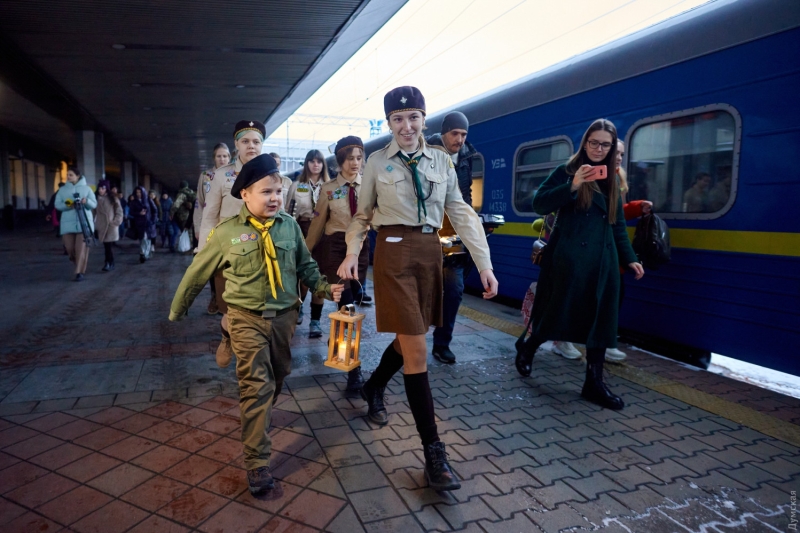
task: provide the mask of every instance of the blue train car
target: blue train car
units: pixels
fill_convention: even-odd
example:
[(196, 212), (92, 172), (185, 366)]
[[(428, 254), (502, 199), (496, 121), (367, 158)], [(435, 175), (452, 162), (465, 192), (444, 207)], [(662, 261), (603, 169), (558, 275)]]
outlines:
[[(589, 123), (600, 116), (612, 120), (628, 146), (624, 164), (631, 185), (628, 200), (648, 198), (671, 229), (673, 252), (671, 262), (637, 283), (628, 275), (626, 299), (621, 310), (620, 327), (639, 334), (725, 355), (800, 376), (800, 218), (795, 214), (800, 194), (800, 4), (794, 0), (732, 0), (712, 3), (454, 107), (471, 118), (469, 139), (481, 153), (476, 193), (482, 211), (505, 215), (507, 224), (490, 238), (494, 266), (503, 296), (520, 299), (539, 271), (528, 260), (534, 237), (530, 224), (540, 215), (532, 212), (531, 201), (538, 186), (552, 169), (570, 157)], [(438, 131), (444, 112), (428, 118), (429, 131)], [(384, 138), (368, 142), (367, 152), (385, 144)], [(468, 282), (477, 288), (476, 274)]]

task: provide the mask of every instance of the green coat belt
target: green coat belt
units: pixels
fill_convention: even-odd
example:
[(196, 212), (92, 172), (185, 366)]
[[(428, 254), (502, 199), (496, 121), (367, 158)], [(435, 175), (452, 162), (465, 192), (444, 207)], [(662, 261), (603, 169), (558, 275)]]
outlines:
[(259, 231), (252, 227), (247, 219), (250, 214), (245, 205), (239, 214), (224, 220), (212, 231), (205, 246), (196, 256), (184, 275), (173, 299), (169, 319), (174, 321), (182, 318), (196, 297), (217, 271), (222, 270), (226, 280), (225, 291), (221, 296), (228, 304), (253, 311), (270, 313), (293, 307), (299, 303), (297, 284), (298, 278), (318, 296), (331, 299), (330, 285), (320, 272), (305, 244), (301, 229), (292, 217), (281, 211), (275, 215), (276, 222), (269, 231), (277, 252), (283, 288), (276, 287), (277, 299), (273, 299), (266, 271), (263, 239)]
[(557, 222), (543, 255), (532, 315), (532, 332), (545, 339), (584, 343), (590, 348), (605, 348), (616, 347), (620, 283), (619, 267), (638, 261), (628, 238), (621, 199), (618, 201), (616, 223), (609, 225), (606, 195), (595, 191), (592, 203), (588, 210), (580, 210), (576, 204), (577, 194), (570, 191), (572, 179), (562, 164), (554, 170), (538, 190), (533, 201), (534, 211), (542, 215), (559, 210)]

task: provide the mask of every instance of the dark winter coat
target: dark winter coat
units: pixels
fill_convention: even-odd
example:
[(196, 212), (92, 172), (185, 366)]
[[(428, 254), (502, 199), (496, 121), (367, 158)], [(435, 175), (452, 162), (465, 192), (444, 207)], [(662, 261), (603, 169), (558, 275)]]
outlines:
[(618, 202), (616, 223), (612, 225), (608, 222), (607, 197), (595, 191), (592, 204), (587, 212), (576, 206), (577, 194), (570, 191), (572, 180), (562, 165), (554, 170), (538, 190), (533, 201), (533, 210), (541, 215), (559, 210), (557, 222), (543, 254), (539, 279), (532, 314), (532, 333), (548, 340), (559, 340), (586, 344), (588, 348), (616, 348), (620, 282), (619, 268), (638, 261), (628, 238), (621, 198)]
[[(158, 217), (157, 208), (153, 201), (149, 198), (144, 187), (136, 187), (142, 194), (142, 199), (136, 198), (129, 202), (129, 212), (133, 222), (132, 226), (135, 230), (137, 234), (137, 239), (141, 239), (145, 237), (152, 239), (156, 237), (157, 233), (156, 225)], [(141, 214), (142, 209), (146, 211), (146, 214)]]
[[(458, 161), (455, 165), (455, 170), (457, 175), (459, 188), (461, 191), (463, 199), (468, 205), (472, 206), (472, 195), (471, 188), (473, 181), (472, 177), (473, 163), (473, 157), (477, 152), (472, 144), (467, 141), (465, 141), (458, 153)], [(433, 146), (445, 147), (440, 133), (426, 138), (426, 142)]]

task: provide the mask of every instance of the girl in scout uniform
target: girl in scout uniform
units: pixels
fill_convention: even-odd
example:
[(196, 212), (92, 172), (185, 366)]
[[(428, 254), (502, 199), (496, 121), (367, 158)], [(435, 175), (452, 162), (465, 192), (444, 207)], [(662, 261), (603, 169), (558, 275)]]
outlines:
[(287, 345), (294, 331), (298, 304), (297, 284), (299, 278), (317, 294), (338, 302), (344, 285), (330, 285), (320, 273), (306, 246), (300, 229), (294, 220), (282, 210), (282, 182), (273, 158), (265, 153), (244, 164), (230, 191), (233, 197), (245, 201), (237, 215), (226, 219), (208, 233), (206, 246), (196, 256), (184, 276), (172, 302), (169, 319), (173, 321), (180, 320), (212, 274), (221, 270), (226, 280), (225, 296), (229, 306), (229, 324), (231, 340), (237, 355), (236, 374), (239, 381), (242, 436), (249, 489), (254, 494), (274, 486), (269, 470), (271, 440), (268, 431), (274, 397), (290, 370), (291, 353)]
[[(238, 214), (242, 206), (242, 200), (231, 194), (232, 187), (243, 166), (261, 153), (265, 132), (264, 125), (259, 121), (237, 121), (233, 135), (237, 157), (233, 162), (217, 169), (204, 196), (205, 204), (203, 208), (197, 249), (198, 253), (202, 250), (212, 229), (224, 219)], [(222, 314), (221, 325), (221, 341), (216, 352), (216, 363), (223, 368), (230, 364), (233, 354), (228, 332), (227, 305), (224, 299), (225, 280), (221, 271), (214, 274), (215, 291), (218, 296), (216, 302), (219, 310)]]
[[(302, 172), (290, 188), (284, 209), (295, 218), (303, 231), (303, 235), (307, 236), (314, 214), (316, 205), (319, 199), (322, 185), (330, 180), (326, 163), (322, 153), (318, 150), (311, 150), (306, 154)], [(323, 334), (320, 325), (320, 321), (323, 305), (323, 301), (312, 295), (311, 310), (311, 321), (309, 327), (309, 338), (319, 338)], [(301, 287), (301, 299), (304, 303), (308, 291), (307, 287)], [(301, 305), (301, 312), (298, 316), (298, 325), (302, 323), (303, 315)]]
[[(332, 280), (337, 280), (337, 269), (347, 254), (346, 231), (357, 209), (357, 202), (361, 181), (360, 173), (363, 161), (364, 148), (361, 139), (355, 136), (341, 138), (337, 143), (334, 151), (339, 171), (337, 178), (322, 185), (314, 216), (305, 242), (320, 266), (320, 271)], [(348, 372), (347, 391), (359, 391), (364, 384), (360, 366)], [(360, 279), (366, 279), (369, 261), (369, 246), (363, 246), (359, 255), (358, 270)], [(347, 284), (341, 300), (342, 305), (353, 303), (356, 283)]]
[(365, 167), (357, 209), (345, 235), (349, 251), (337, 274), (344, 279), (355, 279), (358, 275), (359, 254), (370, 223), (378, 230), (378, 236), (374, 259), (374, 276), (377, 331), (396, 333), (396, 339), (385, 351), (376, 370), (362, 388), (362, 396), (368, 404), (368, 417), (377, 424), (387, 424), (388, 418), (383, 402), (384, 389), (393, 375), (403, 366), (407, 399), (422, 442), (425, 459), (425, 475), (431, 488), (439, 491), (460, 489), (460, 483), (448, 463), (444, 445), (439, 439), (426, 365), (427, 353), (425, 335), (430, 326), (441, 326), (443, 289), (441, 245), (437, 233), (442, 223), (445, 212), (472, 255), (485, 288), (484, 299), (497, 295), (497, 281), (493, 273), (487, 241), (477, 213), (462, 199), (452, 161), (446, 151), (427, 145), (422, 134), (425, 121), (425, 101), (418, 89), (406, 86), (393, 89), (384, 97), (384, 108), (393, 138), (387, 147), (372, 154)]
[[(201, 173), (198, 181), (195, 205), (193, 216), (193, 224), (195, 235), (199, 235), (201, 227), (203, 210), (206, 206), (206, 194), (210, 191), (215, 172), (220, 168), (230, 164), (231, 156), (228, 146), (224, 143), (218, 143), (213, 150), (214, 164), (213, 168), (208, 169)], [(219, 307), (217, 301), (214, 279), (212, 277), (210, 284), (211, 298), (207, 308), (208, 314), (215, 315), (219, 312)], [(174, 243), (174, 237), (171, 237), (171, 243)], [(174, 244), (170, 247), (174, 250)], [(199, 245), (194, 251), (198, 251)], [(172, 227), (169, 231), (174, 231)]]

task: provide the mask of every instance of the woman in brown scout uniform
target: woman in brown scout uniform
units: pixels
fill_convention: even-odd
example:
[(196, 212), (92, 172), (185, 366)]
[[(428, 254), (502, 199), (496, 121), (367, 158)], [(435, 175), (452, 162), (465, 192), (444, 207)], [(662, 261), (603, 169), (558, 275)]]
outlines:
[[(264, 125), (257, 121), (238, 121), (234, 131), (234, 145), (237, 152), (236, 161), (216, 169), (209, 188), (205, 193), (205, 206), (203, 210), (197, 249), (198, 253), (204, 248), (210, 233), (222, 220), (239, 214), (244, 201), (231, 195), (231, 189), (244, 164), (261, 154), (265, 131)], [(219, 310), (222, 314), (221, 325), (221, 341), (216, 352), (216, 363), (223, 368), (229, 365), (233, 357), (227, 320), (227, 305), (224, 299), (225, 280), (221, 270), (214, 275), (214, 280), (217, 297), (216, 302)]]
[[(360, 173), (363, 162), (363, 143), (359, 137), (349, 136), (338, 140), (335, 150), (336, 161), (340, 171), (336, 179), (323, 184), (306, 240), (306, 244), (319, 265), (321, 272), (331, 281), (338, 281), (337, 270), (347, 254), (346, 231), (356, 212), (361, 183)], [(360, 366), (348, 372), (347, 391), (360, 391), (364, 383)], [(362, 246), (358, 263), (359, 279), (365, 279), (369, 264), (369, 246)], [(346, 284), (339, 305), (353, 304), (356, 282)]]
[[(330, 180), (326, 163), (323, 154), (318, 150), (310, 150), (306, 155), (302, 171), (298, 178), (290, 187), (284, 209), (295, 218), (302, 230), (304, 237), (307, 237), (308, 233), (320, 195), (322, 185)], [(312, 295), (311, 310), (311, 321), (309, 327), (309, 338), (319, 338), (323, 334), (320, 325), (320, 321), (324, 300)], [(300, 298), (304, 302), (308, 292), (307, 287), (301, 287)], [(301, 324), (303, 320), (303, 308), (301, 304), (297, 325)]]
[(425, 475), (431, 488), (438, 491), (459, 489), (460, 483), (448, 463), (444, 444), (439, 439), (435, 419), (434, 406), (427, 374), (427, 352), (425, 336), (430, 326), (441, 326), (443, 289), (441, 244), (437, 234), (446, 213), (472, 255), (485, 288), (484, 299), (497, 295), (497, 281), (493, 274), (487, 241), (477, 214), (462, 198), (452, 160), (445, 151), (427, 145), (423, 136), (425, 104), (423, 95), (415, 87), (398, 87), (385, 95), (384, 108), (393, 137), (388, 147), (371, 154), (363, 175), (357, 211), (347, 230), (348, 253), (337, 274), (344, 279), (354, 279), (358, 276), (359, 254), (370, 223), (379, 231), (374, 258), (374, 273), (377, 331), (396, 333), (396, 339), (385, 351), (378, 366), (362, 389), (362, 396), (368, 404), (370, 421), (383, 425), (389, 421), (383, 402), (384, 389), (394, 374), (403, 366), (406, 395), (422, 442), (425, 459)]

